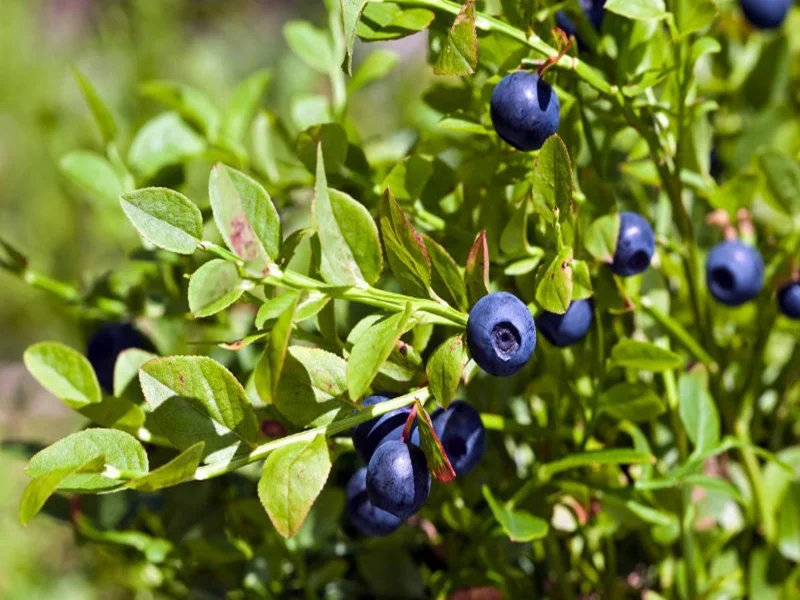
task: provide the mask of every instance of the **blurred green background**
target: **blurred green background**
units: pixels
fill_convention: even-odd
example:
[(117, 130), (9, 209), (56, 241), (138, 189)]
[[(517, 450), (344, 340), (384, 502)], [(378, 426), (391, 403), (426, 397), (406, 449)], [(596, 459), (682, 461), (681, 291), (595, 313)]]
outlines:
[[(154, 79), (175, 79), (203, 90), (219, 105), (224, 105), (237, 83), (257, 69), (271, 68), (274, 75), (267, 102), (278, 109), (287, 107), (293, 91), (327, 85), (286, 52), (281, 27), (290, 18), (324, 19), (322, 0), (4, 0), (0, 28), (0, 157), (0, 235), (27, 254), (32, 269), (80, 287), (90, 276), (114, 269), (139, 242), (117, 204), (102, 206), (71, 186), (59, 172), (59, 159), (67, 152), (78, 148), (102, 151), (101, 138), (70, 70), (74, 65), (93, 82), (122, 127), (121, 148), (125, 149), (136, 129), (161, 108), (138, 93), (140, 83)], [(74, 315), (57, 300), (4, 272), (0, 272), (0, 436), (3, 441), (0, 465), (0, 598), (74, 598), (117, 597), (120, 593), (92, 580), (90, 558), (73, 544), (71, 530), (44, 516), (23, 530), (17, 522), (17, 503), (28, 479), (22, 469), (24, 463), (13, 442), (30, 439), (46, 444), (78, 428), (80, 419), (38, 388), (26, 375), (20, 359), (26, 345), (45, 339), (59, 340), (79, 348), (85, 343)], [(367, 134), (371, 123), (369, 112), (362, 110)]]

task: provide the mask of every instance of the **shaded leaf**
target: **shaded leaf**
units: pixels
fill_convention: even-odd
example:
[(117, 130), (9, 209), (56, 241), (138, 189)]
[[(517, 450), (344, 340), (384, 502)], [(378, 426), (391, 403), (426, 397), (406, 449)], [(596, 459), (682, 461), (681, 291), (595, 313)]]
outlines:
[(94, 472), (99, 473), (103, 471), (105, 460), (103, 456), (99, 455), (82, 465), (72, 466), (54, 470), (40, 475), (31, 480), (24, 490), (20, 501), (19, 518), (21, 524), (26, 525), (39, 513), (48, 499), (62, 484), (66, 478), (78, 472)]
[(326, 32), (315, 27), (309, 22), (304, 20), (294, 20), (286, 23), (283, 27), (283, 35), (291, 51), (308, 66), (319, 73), (326, 74), (335, 68), (341, 65), (335, 64), (335, 58), (329, 37)]
[(611, 364), (615, 366), (658, 372), (679, 368), (683, 364), (683, 360), (680, 356), (673, 352), (650, 343), (629, 339), (623, 339), (615, 345), (611, 352)]
[(73, 67), (72, 73), (90, 110), (99, 129), (104, 142), (108, 143), (112, 141), (116, 135), (117, 127), (115, 120), (109, 109), (100, 97), (92, 83), (79, 71)]
[(166, 112), (148, 121), (137, 133), (128, 152), (128, 163), (141, 177), (148, 179), (154, 176), (165, 167), (183, 163), (204, 153), (207, 146), (205, 140), (183, 121), (176, 112)]
[(467, 309), (467, 299), (464, 278), (460, 272), (455, 261), (445, 249), (428, 235), (421, 234), (424, 243), (430, 259), (432, 268), (431, 279), (431, 284), (435, 293), (450, 305), (462, 309)]
[(380, 212), (380, 229), (389, 265), (395, 277), (406, 292), (411, 295), (426, 297), (431, 285), (431, 261), (423, 239), (416, 231), (389, 190), (387, 189), (382, 198)]
[(235, 264), (221, 259), (214, 259), (204, 264), (191, 276), (188, 291), (188, 301), (190, 310), (195, 317), (200, 318), (210, 316), (226, 308), (238, 300), (244, 291), (243, 283)]
[(556, 314), (565, 314), (572, 300), (573, 286), (573, 271), (571, 266), (573, 254), (572, 248), (566, 246), (551, 262), (545, 270), (539, 281), (536, 291), (536, 300), (543, 309)]
[(359, 19), (363, 10), (366, 5), (368, 0), (340, 0), (341, 4), (343, 25), (346, 44), (346, 51), (347, 55), (346, 59), (345, 70), (349, 75), (352, 71), (352, 60), (353, 50)]
[(633, 422), (650, 420), (662, 414), (665, 410), (665, 405), (650, 387), (640, 382), (631, 383), (625, 382), (617, 384), (603, 392), (598, 402), (598, 410), (620, 420), (628, 420)]
[(446, 409), (457, 392), (466, 359), (463, 336), (455, 335), (444, 341), (432, 354), (427, 364), (426, 369), (430, 390), (434, 398)]
[(271, 403), (276, 396), (292, 330), (293, 319), (299, 298), (295, 295), (294, 300), (275, 322), (270, 332), (268, 342), (263, 355), (256, 368), (256, 385), (260, 396), (265, 403)]
[(509, 539), (514, 542), (528, 542), (546, 537), (549, 530), (549, 524), (545, 520), (535, 516), (526, 511), (511, 508), (507, 505), (502, 503), (495, 498), (488, 486), (484, 485), (482, 488), (483, 494), (494, 516)]
[(183, 482), (192, 480), (195, 472), (203, 457), (205, 442), (199, 442), (189, 447), (167, 463), (143, 476), (130, 481), (126, 485), (126, 487), (142, 491), (153, 491), (176, 485)]
[(696, 452), (703, 452), (708, 451), (716, 447), (720, 440), (720, 417), (713, 399), (708, 390), (708, 375), (703, 368), (697, 367), (686, 373), (682, 373), (678, 382), (679, 412), (681, 420), (688, 436), (694, 445)]
[(223, 138), (237, 143), (243, 140), (260, 105), (267, 87), (271, 80), (271, 73), (267, 70), (259, 70), (249, 76), (236, 87), (231, 98), (222, 115), (221, 132)]
[(117, 358), (114, 369), (114, 396), (121, 397), (130, 384), (138, 379), (138, 372), (142, 365), (148, 361), (156, 357), (156, 355), (138, 348), (130, 348), (121, 352)]
[(399, 62), (399, 58), (396, 53), (385, 49), (379, 49), (370, 52), (364, 60), (359, 66), (348, 84), (348, 93), (352, 94), (373, 82), (381, 80), (385, 77), (396, 67)]
[(476, 238), (467, 256), (464, 279), (468, 302), (470, 308), (481, 298), (489, 293), (489, 253), (486, 232), (482, 231)]
[(420, 446), (426, 456), (428, 467), (434, 478), (441, 482), (447, 483), (455, 479), (456, 474), (434, 428), (430, 417), (419, 400), (416, 400), (416, 422), (420, 437)]
[(169, 108), (175, 111), (188, 122), (196, 126), (208, 137), (213, 139), (219, 127), (220, 121), (220, 115), (217, 108), (205, 93), (191, 86), (182, 83), (166, 80), (151, 80), (140, 85), (139, 92), (144, 96), (162, 103)]
[(613, 263), (613, 259), (616, 251), (621, 223), (619, 213), (612, 214), (603, 216), (597, 219), (589, 226), (583, 239), (584, 247), (595, 259), (609, 264)]
[(551, 210), (558, 208), (560, 213), (565, 216), (569, 216), (572, 210), (573, 186), (571, 161), (564, 141), (555, 133), (545, 141), (536, 159), (533, 176), (533, 194), (537, 204), (543, 203)]

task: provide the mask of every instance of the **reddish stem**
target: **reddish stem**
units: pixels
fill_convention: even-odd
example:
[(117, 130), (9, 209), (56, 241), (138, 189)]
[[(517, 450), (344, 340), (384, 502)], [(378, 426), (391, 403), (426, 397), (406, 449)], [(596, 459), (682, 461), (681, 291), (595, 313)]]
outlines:
[(418, 404), (414, 403), (411, 408), (409, 415), (403, 429), (401, 436), (401, 442), (405, 443), (409, 440), (410, 436), (411, 429), (413, 425), (414, 420), (417, 415), (417, 410)]
[(562, 29), (557, 27), (552, 30), (558, 40), (561, 47), (557, 56), (548, 58), (538, 70), (537, 73), (540, 79), (546, 71), (555, 64), (568, 52), (572, 45), (572, 37), (568, 37)]

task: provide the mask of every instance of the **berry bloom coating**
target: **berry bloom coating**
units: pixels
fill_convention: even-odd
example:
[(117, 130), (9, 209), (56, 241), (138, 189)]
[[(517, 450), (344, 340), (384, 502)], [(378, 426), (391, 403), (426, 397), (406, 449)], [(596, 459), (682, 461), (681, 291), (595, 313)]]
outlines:
[(114, 370), (116, 361), (120, 353), (131, 348), (137, 348), (151, 351), (153, 344), (130, 323), (106, 323), (90, 337), (87, 349), (87, 357), (95, 372), (102, 388), (109, 393), (113, 393)]
[(621, 212), (620, 217), (620, 227), (616, 250), (611, 268), (614, 273), (623, 277), (633, 276), (643, 272), (649, 267), (655, 248), (655, 237), (651, 226), (641, 215), (630, 212)]
[[(604, 6), (606, 0), (581, 0), (580, 4), (584, 14), (588, 19), (594, 28), (599, 31), (601, 27), (605, 11)], [(577, 27), (563, 10), (556, 13), (556, 23), (568, 36), (576, 35)]]
[(709, 253), (706, 262), (706, 276), (708, 288), (715, 299), (728, 306), (738, 306), (751, 300), (757, 296), (763, 286), (764, 266), (762, 257), (756, 249), (739, 241), (725, 241), (714, 246)]
[(483, 457), (486, 451), (486, 432), (479, 413), (469, 403), (462, 401), (453, 401), (446, 410), (438, 409), (432, 414), (432, 423), (447, 456), (458, 477), (465, 475), (475, 467)]
[(793, 282), (782, 287), (778, 293), (778, 304), (781, 312), (788, 317), (794, 319), (800, 319), (800, 282)]
[(398, 441), (386, 441), (377, 448), (369, 462), (367, 469), (366, 486), (370, 502), (375, 506), (391, 513), (401, 519), (406, 519), (420, 510), (424, 504), (429, 494), (431, 479), (424, 453), (418, 446)]
[(528, 151), (540, 149), (547, 138), (557, 132), (560, 119), (560, 105), (557, 95), (551, 86), (534, 73), (519, 71), (505, 76), (493, 90), (490, 106), (490, 113), (495, 130), (502, 139), (519, 150)]
[(350, 522), (363, 534), (369, 536), (384, 536), (390, 534), (400, 526), (403, 520), (388, 512), (377, 508), (369, 500), (366, 487), (367, 467), (362, 467), (351, 476), (346, 488), (347, 506)]
[[(354, 428), (352, 435), (355, 449), (364, 460), (368, 462), (372, 456), (376, 448), (382, 443), (389, 440), (400, 441), (403, 428), (410, 413), (410, 407), (402, 407), (358, 425)], [(362, 403), (365, 408), (388, 400), (395, 396), (392, 394), (384, 392), (368, 396)]]
[(536, 346), (536, 328), (532, 317), (526, 305), (513, 295), (505, 292), (495, 292), (480, 299), (470, 311), (467, 326), (467, 343), (472, 357), (485, 372), (495, 376), (510, 376), (522, 369), (532, 356)]
[(744, 15), (751, 25), (760, 29), (773, 29), (778, 27), (783, 23), (792, 4), (792, 0), (741, 0), (741, 7)]
[(580, 299), (572, 302), (564, 315), (544, 311), (536, 319), (537, 329), (552, 345), (559, 347), (564, 347), (574, 344), (585, 337), (593, 322), (594, 316), (593, 305), (590, 299)]

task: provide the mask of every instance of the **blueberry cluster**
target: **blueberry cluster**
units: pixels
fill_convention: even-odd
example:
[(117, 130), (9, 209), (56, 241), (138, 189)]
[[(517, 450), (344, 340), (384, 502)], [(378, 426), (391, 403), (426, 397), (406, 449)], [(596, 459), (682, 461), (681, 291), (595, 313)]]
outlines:
[[(402, 522), (419, 511), (425, 503), (430, 492), (431, 480), (425, 455), (420, 447), (419, 431), (415, 428), (406, 442), (402, 440), (402, 432), (411, 411), (407, 406), (389, 412), (356, 427), (352, 433), (355, 449), (367, 463), (367, 467), (359, 469), (350, 479), (347, 486), (347, 505), (351, 523), (365, 535), (376, 536), (387, 535), (399, 527)], [(465, 401), (453, 401), (447, 410), (437, 409), (431, 416), (433, 426), (457, 476), (464, 476), (480, 462), (486, 450), (485, 430), (478, 412)], [(389, 400), (391, 396), (384, 393), (371, 396), (362, 401), (365, 407)]]

